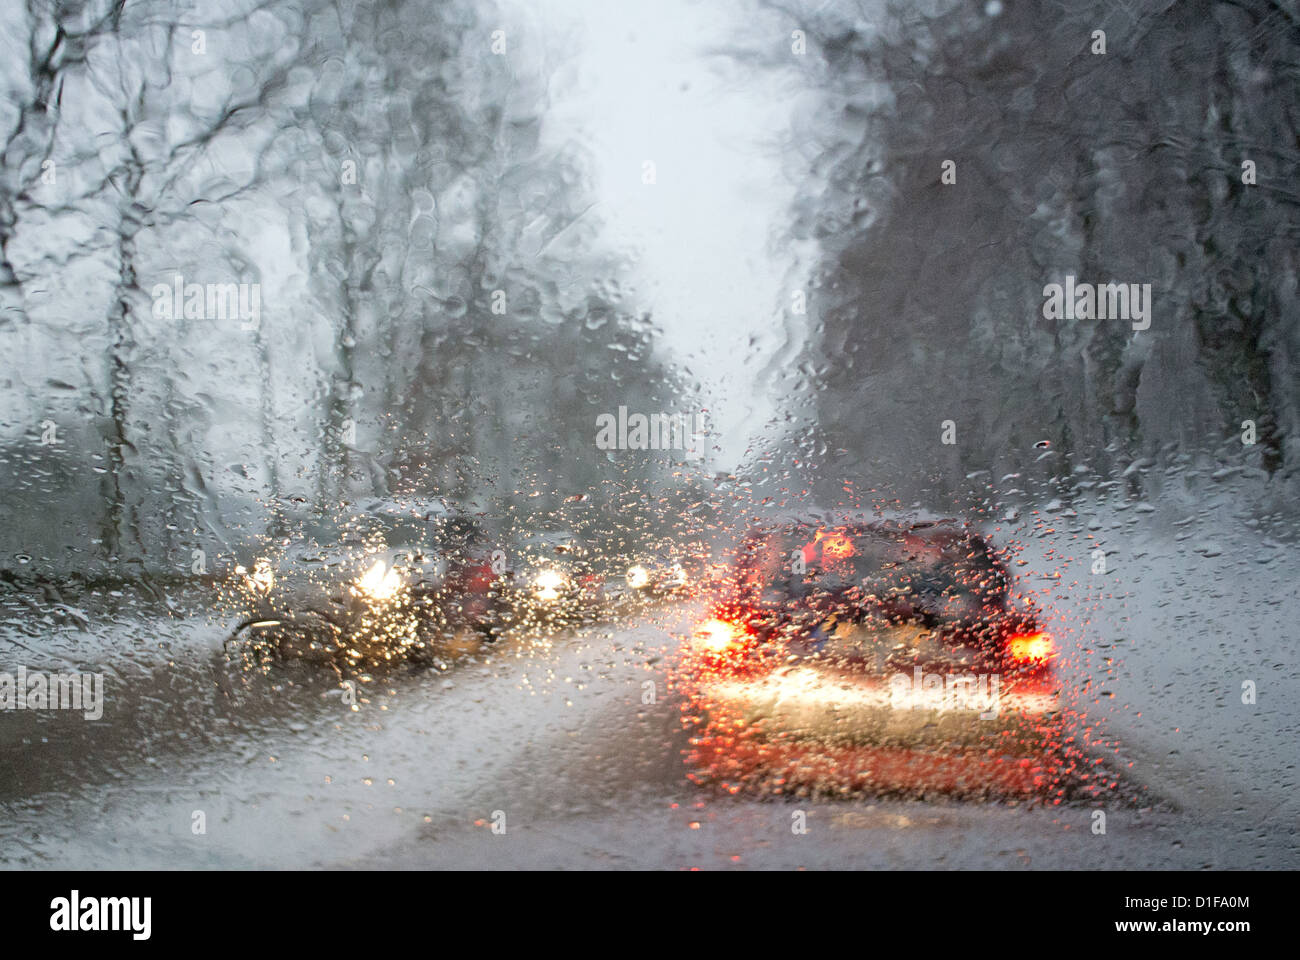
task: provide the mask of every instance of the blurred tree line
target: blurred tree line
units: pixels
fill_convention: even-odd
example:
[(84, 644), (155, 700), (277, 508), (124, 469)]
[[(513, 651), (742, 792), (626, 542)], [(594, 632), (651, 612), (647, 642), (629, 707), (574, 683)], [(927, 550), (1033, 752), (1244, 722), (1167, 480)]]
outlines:
[[(32, 3), (3, 12), (5, 101), (0, 114), (0, 342), (11, 360), (0, 382), (0, 569), (189, 569), (194, 547), (216, 558), (249, 536), (287, 532), (283, 505), (294, 500), (326, 513), (364, 497), (417, 493), (473, 502), (480, 511), (549, 510), (575, 496), (643, 503), (646, 489), (670, 488), (674, 466), (667, 458), (612, 457), (594, 448), (595, 416), (623, 405), (655, 411), (680, 409), (679, 384), (655, 349), (656, 329), (623, 295), (620, 263), (602, 254), (583, 150), (543, 136), (550, 53), (527, 36), (506, 32), (494, 5), (457, 0), (384, 4), (282, 0), (185, 5), (108, 2)], [(158, 316), (150, 290), (178, 275), (188, 283), (260, 283), (261, 321)]]
[[(1276, 490), (1276, 502), (1293, 501), (1300, 462), (1300, 305), (1297, 301), (1300, 72), (1300, 21), (1293, 4), (1268, 0), (1179, 0), (1159, 3), (929, 0), (919, 3), (767, 4), (806, 36), (806, 56), (773, 50), (772, 37), (748, 57), (803, 69), (815, 94), (793, 133), (789, 152), (811, 167), (789, 236), (816, 244), (808, 311), (812, 334), (798, 364), (799, 410), (812, 427), (802, 446), (825, 451), (825, 490), (836, 496), (844, 476), (913, 493), (961, 490), (969, 474), (997, 477), (1022, 470), (1067, 479), (1075, 470), (1109, 477), (1142, 462), (1184, 467), (1199, 457), (1245, 464)], [(1154, 305), (1149, 331), (1115, 320), (1050, 320), (1043, 317), (1044, 286), (1073, 275), (1081, 282), (1152, 283)], [(1244, 420), (1258, 424), (1258, 444), (1242, 449)], [(956, 444), (940, 443), (946, 420), (955, 424)]]

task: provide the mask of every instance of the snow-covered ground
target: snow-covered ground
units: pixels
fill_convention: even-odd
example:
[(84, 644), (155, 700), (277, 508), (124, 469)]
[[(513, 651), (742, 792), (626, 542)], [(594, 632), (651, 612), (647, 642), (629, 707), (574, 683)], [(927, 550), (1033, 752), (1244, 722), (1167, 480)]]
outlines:
[[(1221, 817), (1243, 829), (1295, 829), (1300, 803), (1296, 796), (1300, 693), (1294, 657), (1300, 641), (1300, 558), (1294, 548), (1254, 526), (1192, 511), (1142, 510), (1140, 504), (1132, 510), (1104, 511), (1078, 518), (1057, 517), (1055, 534), (1027, 539), (1021, 557), (1035, 573), (1025, 577), (1027, 587), (1045, 586), (1068, 647), (1060, 665), (1080, 711), (1099, 727), (1099, 739), (1115, 739), (1131, 775), (1192, 816)], [(1096, 539), (1086, 547), (1069, 538), (1068, 528), (1076, 525)], [(1095, 543), (1105, 550), (1106, 573), (1093, 574)], [(1253, 688), (1255, 703), (1243, 702)]]

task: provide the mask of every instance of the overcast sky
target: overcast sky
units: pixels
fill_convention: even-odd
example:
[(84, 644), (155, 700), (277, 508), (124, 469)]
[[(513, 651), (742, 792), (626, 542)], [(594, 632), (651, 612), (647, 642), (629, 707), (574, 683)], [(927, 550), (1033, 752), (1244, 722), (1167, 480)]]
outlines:
[[(776, 409), (758, 376), (775, 351), (790, 351), (783, 334), (777, 334), (778, 313), (787, 303), (788, 256), (777, 256), (771, 241), (786, 217), (793, 193), (777, 144), (786, 136), (795, 95), (788, 74), (744, 67), (710, 52), (755, 37), (752, 9), (733, 2), (695, 3), (679, 0), (637, 4), (590, 0), (531, 0), (515, 8), (549, 50), (550, 66), (560, 67), (551, 81), (546, 133), (555, 143), (575, 139), (586, 146), (595, 160), (599, 209), (609, 243), (633, 259), (640, 304), (653, 312), (674, 358), (692, 372), (714, 399), (710, 420), (722, 451), (716, 454), (718, 469), (734, 466), (750, 437)], [(655, 163), (656, 184), (643, 184), (644, 162)], [(780, 49), (782, 24), (772, 24), (773, 49)]]

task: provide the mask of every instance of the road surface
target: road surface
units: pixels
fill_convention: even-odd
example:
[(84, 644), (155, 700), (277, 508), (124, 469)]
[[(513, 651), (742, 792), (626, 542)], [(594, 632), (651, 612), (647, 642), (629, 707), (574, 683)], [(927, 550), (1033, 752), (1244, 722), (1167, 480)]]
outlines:
[[(1091, 806), (936, 800), (913, 801), (858, 797), (830, 802), (728, 795), (688, 781), (682, 753), (687, 742), (669, 672), (675, 653), (700, 611), (689, 603), (648, 614), (638, 622), (509, 645), (435, 669), (400, 669), (364, 681), (354, 710), (330, 671), (303, 667), (248, 677), (221, 664), (222, 625), (210, 617), (145, 614), (124, 598), (120, 610), (87, 612), (90, 626), (65, 618), (38, 652), (48, 669), (98, 661), (110, 663), (107, 706), (100, 722), (62, 714), (22, 712), (0, 716), (5, 774), (0, 780), (0, 863), (9, 868), (295, 868), (299, 867), (412, 868), (1242, 868), (1300, 866), (1291, 811), (1244, 810), (1240, 795), (1230, 807), (1193, 762), (1161, 755), (1163, 743), (1126, 743), (1124, 756), (1144, 757), (1125, 772), (1126, 788), (1152, 801), (1107, 809), (1106, 833), (1094, 833)], [(12, 616), (5, 627), (16, 644), (33, 628)]]

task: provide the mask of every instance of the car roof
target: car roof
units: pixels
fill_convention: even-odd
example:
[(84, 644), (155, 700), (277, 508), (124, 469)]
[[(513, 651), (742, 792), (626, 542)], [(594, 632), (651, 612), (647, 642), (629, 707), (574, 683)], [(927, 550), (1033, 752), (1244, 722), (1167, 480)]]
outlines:
[(431, 515), (439, 517), (451, 517), (458, 514), (441, 498), (406, 497), (398, 498), (383, 498), (367, 501), (362, 512), (375, 515), (425, 518)]
[(538, 529), (534, 528), (521, 531), (518, 535), (518, 539), (525, 541), (554, 541), (579, 539), (574, 531), (566, 529)]
[(806, 508), (801, 510), (777, 510), (751, 516), (747, 529), (748, 534), (797, 527), (821, 527), (858, 526), (884, 530), (891, 529), (911, 530), (962, 531), (969, 529), (969, 524), (957, 518), (919, 509), (900, 511), (869, 511), (845, 508)]

